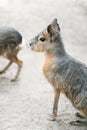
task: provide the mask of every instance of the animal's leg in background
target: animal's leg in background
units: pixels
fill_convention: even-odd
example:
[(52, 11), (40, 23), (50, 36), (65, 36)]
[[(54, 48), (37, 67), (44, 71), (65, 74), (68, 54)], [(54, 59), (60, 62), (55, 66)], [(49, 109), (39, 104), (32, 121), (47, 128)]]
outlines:
[(2, 70), (0, 71), (0, 75), (1, 74), (5, 73), (7, 69), (11, 66), (13, 62), (11, 60), (6, 67)]
[(17, 56), (14, 56), (12, 60), (12, 61), (18, 65), (18, 68), (15, 78), (11, 80), (13, 82), (17, 80), (20, 72), (22, 68), (23, 62), (18, 59)]

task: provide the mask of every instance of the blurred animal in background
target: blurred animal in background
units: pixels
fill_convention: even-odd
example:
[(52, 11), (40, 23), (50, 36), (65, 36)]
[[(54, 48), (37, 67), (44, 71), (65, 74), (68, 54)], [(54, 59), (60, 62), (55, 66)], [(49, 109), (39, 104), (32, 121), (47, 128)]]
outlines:
[(21, 48), (19, 45), (22, 43), (22, 35), (17, 31), (13, 28), (7, 27), (0, 27), (0, 55), (5, 57), (6, 58), (10, 61), (6, 67), (2, 70), (1, 69), (0, 74), (2, 74), (6, 72), (8, 68), (13, 64), (11, 63), (16, 63), (18, 66), (17, 74), (16, 74), (15, 78), (10, 81), (15, 81), (17, 80), (22, 67), (22, 63), (23, 65), (22, 61), (17, 58), (17, 55)]

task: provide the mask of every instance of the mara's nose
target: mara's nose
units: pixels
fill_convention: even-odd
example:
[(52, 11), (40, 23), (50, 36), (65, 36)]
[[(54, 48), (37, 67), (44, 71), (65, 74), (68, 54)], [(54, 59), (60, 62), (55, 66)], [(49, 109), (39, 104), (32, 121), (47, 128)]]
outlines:
[(29, 45), (31, 46), (33, 44), (30, 43)]

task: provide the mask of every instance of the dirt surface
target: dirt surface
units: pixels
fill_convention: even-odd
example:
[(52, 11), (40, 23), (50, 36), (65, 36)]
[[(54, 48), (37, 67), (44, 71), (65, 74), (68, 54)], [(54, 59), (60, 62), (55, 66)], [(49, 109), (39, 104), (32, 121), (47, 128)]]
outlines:
[[(30, 39), (36, 35), (44, 29), (54, 18), (58, 18), (59, 23), (61, 28), (61, 32), (66, 49), (69, 54), (81, 61), (87, 64), (87, 0), (31, 0), (7, 0), (5, 3), (5, 0), (0, 0), (0, 26), (10, 26), (16, 28), (23, 36), (26, 39), (23, 45), (23, 48), (19, 54), (19, 58), (23, 60), (24, 64), (19, 79), (16, 83), (11, 83), (9, 79), (13, 78), (16, 72), (17, 67), (14, 63), (11, 67), (7, 73), (3, 75), (0, 75), (0, 130), (87, 130), (87, 127), (83, 127), (71, 126), (69, 122), (76, 119), (74, 114), (77, 112), (67, 98), (62, 94), (60, 98), (59, 109), (59, 116), (57, 121), (53, 122), (49, 120), (53, 105), (53, 90), (42, 74), (42, 67), (44, 60), (44, 54), (32, 52), (26, 45), (25, 43), (29, 43)], [(0, 56), (0, 70), (6, 65), (8, 61)]]

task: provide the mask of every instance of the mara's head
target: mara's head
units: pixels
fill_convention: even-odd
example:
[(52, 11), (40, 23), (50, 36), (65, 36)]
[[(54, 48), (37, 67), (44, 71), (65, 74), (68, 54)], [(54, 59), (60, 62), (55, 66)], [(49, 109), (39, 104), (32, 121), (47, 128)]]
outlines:
[(53, 44), (55, 44), (58, 37), (59, 35), (60, 37), (60, 28), (58, 22), (57, 24), (57, 19), (54, 19), (52, 23), (50, 25), (49, 24), (47, 28), (38, 35), (31, 40), (30, 45), (30, 46), (33, 51), (40, 52), (44, 52), (48, 50), (52, 45)]

